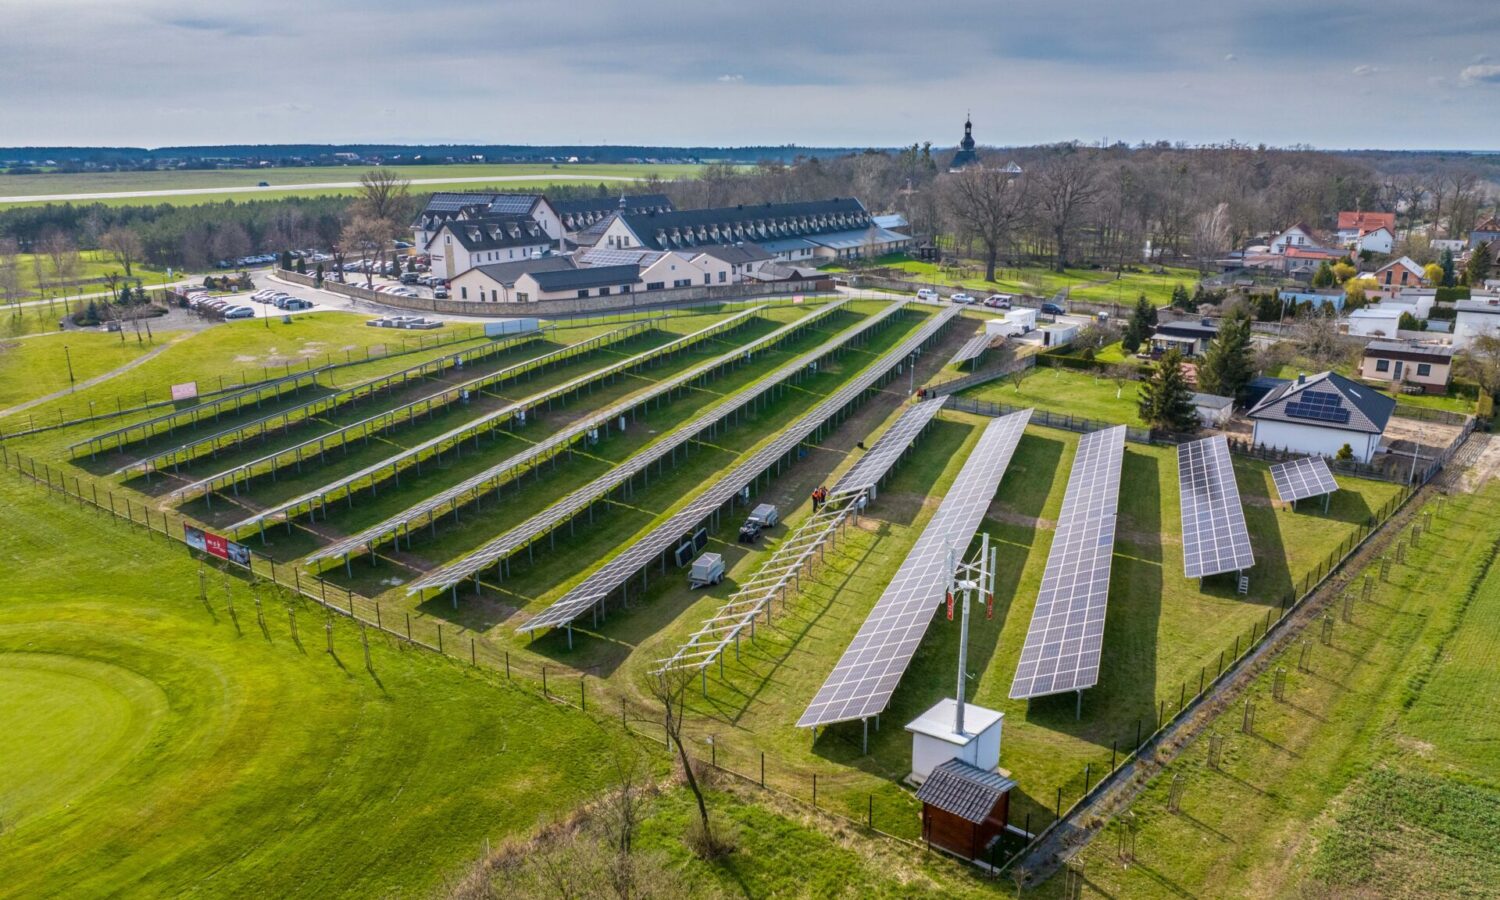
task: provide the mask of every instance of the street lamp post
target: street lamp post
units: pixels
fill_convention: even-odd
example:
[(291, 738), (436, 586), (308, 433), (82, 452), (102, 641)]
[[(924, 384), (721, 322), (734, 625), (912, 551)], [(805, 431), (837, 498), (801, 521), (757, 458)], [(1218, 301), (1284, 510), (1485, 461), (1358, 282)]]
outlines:
[(65, 357), (70, 383), (70, 391), (73, 390), (75, 386), (75, 382), (73, 370), (71, 366), (71, 360), (69, 347), (66, 344), (64, 347)]

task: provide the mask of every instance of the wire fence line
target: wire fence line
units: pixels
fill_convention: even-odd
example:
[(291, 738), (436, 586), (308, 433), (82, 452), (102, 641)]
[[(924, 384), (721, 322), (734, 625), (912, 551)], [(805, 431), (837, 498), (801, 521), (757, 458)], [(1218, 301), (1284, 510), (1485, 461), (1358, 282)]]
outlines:
[[(554, 667), (515, 657), (480, 634), (461, 625), (380, 602), (301, 571), (298, 567), (251, 554), (248, 565), (205, 555), (186, 544), (184, 526), (193, 522), (172, 512), (161, 511), (26, 456), (0, 445), (0, 465), (82, 509), (91, 509), (179, 546), (190, 554), (248, 582), (253, 589), (270, 587), (289, 599), (288, 628), (299, 628), (294, 603), (312, 604), (325, 613), (325, 625), (336, 617), (350, 620), (363, 633), (371, 629), (408, 647), (434, 652), (456, 663), (482, 669), (550, 702), (572, 707), (601, 721), (615, 721), (628, 732), (667, 747), (666, 720), (660, 707), (610, 686), (590, 672), (560, 666)], [(683, 739), (696, 762), (848, 824), (914, 848), (918, 821), (916, 798), (904, 789), (877, 794), (857, 775), (831, 777), (787, 764), (748, 743), (731, 742), (722, 735), (733, 726), (691, 722), (683, 730)], [(331, 653), (338, 648), (330, 627), (323, 639)], [(298, 640), (317, 642), (319, 638), (293, 631)], [(206, 604), (213, 599), (206, 590), (202, 598)]]

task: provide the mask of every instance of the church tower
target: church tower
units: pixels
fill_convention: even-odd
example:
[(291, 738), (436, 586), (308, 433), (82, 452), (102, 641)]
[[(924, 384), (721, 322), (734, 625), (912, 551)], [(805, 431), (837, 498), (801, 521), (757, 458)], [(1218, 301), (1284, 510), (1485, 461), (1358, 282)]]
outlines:
[(972, 122), (970, 117), (966, 115), (963, 138), (960, 144), (960, 148), (955, 154), (949, 166), (949, 171), (955, 171), (978, 163), (978, 158), (975, 152), (975, 141), (972, 134)]

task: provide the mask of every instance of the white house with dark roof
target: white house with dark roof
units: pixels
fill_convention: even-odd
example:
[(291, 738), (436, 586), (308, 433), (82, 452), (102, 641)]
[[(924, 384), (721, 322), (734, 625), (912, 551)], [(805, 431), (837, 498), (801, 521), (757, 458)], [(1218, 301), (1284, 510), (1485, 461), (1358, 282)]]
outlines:
[(1269, 244), (1269, 252), (1276, 255), (1284, 254), (1288, 248), (1316, 248), (1320, 246), (1313, 230), (1301, 222), (1295, 224), (1273, 237)]
[(450, 284), (450, 294), (453, 299), (474, 302), (519, 302), (515, 291), (517, 281), (522, 275), (535, 271), (550, 271), (576, 268), (576, 263), (570, 256), (550, 255), (539, 258), (475, 266), (454, 278)]
[(439, 225), (422, 249), (429, 254), (432, 272), (450, 281), (476, 266), (517, 261), (560, 248), (557, 240), (538, 222), (523, 217), (454, 218)]
[(596, 239), (590, 235), (594, 247), (616, 249), (686, 250), (753, 242), (780, 261), (851, 258), (877, 255), (901, 249), (911, 244), (909, 235), (880, 227), (856, 198), (836, 198), (825, 200), (675, 211), (656, 214), (616, 213)]
[(1247, 413), (1254, 426), (1254, 444), (1302, 454), (1335, 457), (1347, 443), (1358, 462), (1368, 463), (1378, 451), (1384, 430), (1397, 404), (1393, 398), (1332, 371), (1312, 376), (1299, 376), (1297, 380), (1280, 385), (1265, 394)]

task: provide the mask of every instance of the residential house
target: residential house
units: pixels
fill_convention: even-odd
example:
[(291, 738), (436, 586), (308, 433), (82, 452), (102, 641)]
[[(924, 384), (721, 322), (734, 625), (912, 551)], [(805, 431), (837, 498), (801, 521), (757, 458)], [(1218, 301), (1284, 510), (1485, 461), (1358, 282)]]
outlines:
[(1156, 326), (1150, 340), (1150, 345), (1153, 353), (1162, 353), (1172, 349), (1178, 349), (1184, 356), (1193, 357), (1204, 355), (1210, 342), (1218, 335), (1218, 327), (1205, 317), (1200, 321), (1189, 320), (1165, 321)]
[(1431, 251), (1439, 256), (1446, 251), (1451, 253), (1456, 259), (1468, 250), (1468, 241), (1461, 239), (1432, 239), (1429, 243)]
[(1289, 246), (1276, 258), (1282, 260), (1282, 270), (1293, 276), (1305, 275), (1310, 276), (1315, 273), (1326, 263), (1331, 265), (1345, 258), (1345, 252), (1321, 247)]
[(1387, 286), (1408, 287), (1421, 287), (1424, 283), (1425, 274), (1422, 267), (1409, 257), (1403, 256), (1376, 270), (1374, 274), (1378, 284)]
[(1346, 318), (1347, 333), (1356, 336), (1396, 338), (1400, 325), (1400, 319), (1403, 314), (1416, 315), (1416, 306), (1389, 302), (1382, 302), (1352, 311)]
[(1254, 426), (1253, 439), (1257, 445), (1303, 454), (1335, 457), (1346, 444), (1357, 461), (1368, 464), (1378, 450), (1383, 432), (1396, 406), (1395, 399), (1334, 372), (1325, 372), (1311, 377), (1303, 375), (1268, 392), (1247, 414)]
[[(577, 264), (571, 256), (551, 255), (538, 258), (530, 258), (510, 262), (480, 265), (469, 269), (456, 276), (450, 283), (450, 295), (454, 300), (477, 302), (525, 302), (515, 294), (517, 280), (527, 272), (568, 270), (576, 268)], [(528, 296), (525, 300), (538, 299)]]
[(1415, 310), (1415, 316), (1420, 319), (1428, 319), (1436, 302), (1437, 289), (1432, 287), (1408, 287), (1400, 290), (1393, 299), (1402, 304), (1413, 306)]
[(1303, 223), (1299, 222), (1272, 238), (1269, 244), (1269, 252), (1275, 254), (1284, 254), (1288, 248), (1295, 247), (1311, 248), (1320, 246), (1313, 230)]
[(637, 264), (569, 268), (528, 271), (516, 278), (514, 288), (516, 302), (604, 297), (634, 293), (640, 281), (641, 270)]
[[(1346, 247), (1354, 247), (1363, 235), (1383, 228), (1393, 239), (1396, 226), (1394, 213), (1363, 211), (1342, 211), (1338, 214), (1337, 225), (1337, 234), (1339, 245)], [(1391, 252), (1387, 250), (1378, 252)]]
[(1351, 247), (1357, 252), (1368, 252), (1372, 254), (1387, 255), (1393, 251), (1395, 243), (1395, 236), (1393, 231), (1385, 227), (1380, 227), (1359, 233)]
[(1446, 393), (1451, 380), (1454, 351), (1450, 346), (1399, 341), (1373, 341), (1364, 348), (1359, 373), (1364, 381), (1383, 382), (1404, 391), (1438, 394)]
[(1471, 230), (1467, 244), (1469, 249), (1473, 249), (1481, 243), (1490, 243), (1500, 240), (1500, 216), (1490, 216), (1478, 224)]
[(557, 240), (547, 232), (541, 223), (526, 217), (504, 217), (486, 216), (473, 218), (454, 218), (435, 225), (431, 237), (422, 248), (429, 256), (432, 272), (450, 281), (476, 266), (515, 261), (545, 254), (558, 246)]

